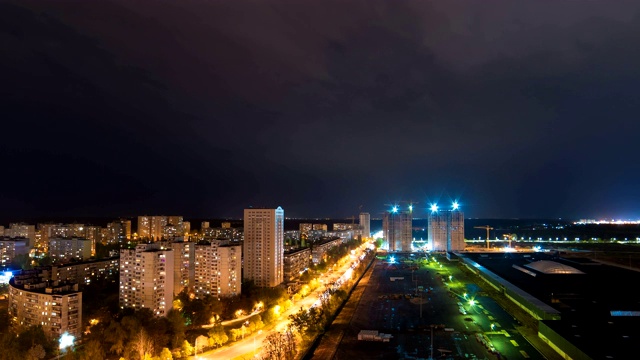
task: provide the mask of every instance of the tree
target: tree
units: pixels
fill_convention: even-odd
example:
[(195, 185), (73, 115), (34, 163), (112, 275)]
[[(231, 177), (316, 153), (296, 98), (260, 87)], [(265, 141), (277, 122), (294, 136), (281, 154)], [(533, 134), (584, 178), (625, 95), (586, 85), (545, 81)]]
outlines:
[(38, 266), (48, 266), (52, 265), (53, 261), (53, 259), (49, 256), (47, 255), (37, 260)]
[(154, 354), (157, 350), (167, 346), (171, 346), (172, 325), (170, 321), (164, 317), (159, 317), (153, 316), (144, 321), (143, 322), (143, 328), (145, 329), (148, 336), (151, 340), (153, 344)]
[(39, 360), (43, 359), (46, 355), (46, 353), (42, 345), (38, 344), (34, 344), (28, 351), (25, 358), (27, 360)]
[(289, 328), (286, 332), (276, 332), (267, 336), (263, 342), (263, 349), (266, 359), (275, 360), (291, 360), (295, 359), (296, 351), (295, 337)]
[(242, 337), (242, 328), (234, 328), (229, 330), (229, 336), (231, 339), (231, 341), (236, 341), (237, 339)]
[(0, 360), (21, 360), (23, 359), (19, 350), (17, 344), (15, 340), (16, 338), (16, 334), (10, 331), (0, 335), (0, 349), (3, 349), (0, 352)]
[(167, 319), (170, 325), (170, 330), (171, 348), (178, 348), (182, 343), (185, 339), (186, 326), (184, 317), (182, 316), (180, 312), (173, 309), (171, 309), (167, 315)]
[(83, 346), (80, 356), (80, 360), (104, 360), (105, 354), (100, 341), (96, 340), (91, 340)]
[(107, 328), (104, 333), (104, 340), (106, 344), (110, 344), (109, 351), (114, 353), (119, 356), (124, 352), (127, 338), (127, 334), (118, 321), (112, 320)]
[(301, 308), (298, 312), (289, 316), (290, 321), (292, 326), (294, 330), (302, 334), (307, 330), (310, 324), (310, 320), (309, 313), (305, 309)]
[(57, 344), (53, 344), (55, 340), (50, 339), (44, 332), (42, 326), (39, 325), (35, 326), (31, 326), (22, 331), (15, 340), (17, 343), (17, 347), (20, 352), (24, 354), (28, 352), (33, 346), (37, 344), (42, 345), (46, 353), (52, 353)]
[(210, 346), (215, 346), (216, 348), (223, 345), (227, 342), (228, 342), (229, 338), (224, 329), (222, 326), (215, 326), (208, 332), (209, 338), (209, 342)]
[(11, 265), (17, 267), (18, 267), (24, 270), (33, 268), (31, 259), (28, 254), (18, 254), (14, 256), (14, 257)]
[(133, 353), (138, 356), (139, 360), (145, 360), (147, 357), (147, 355), (154, 355), (154, 348), (153, 339), (148, 336), (147, 332), (142, 328), (137, 335), (133, 339), (131, 343), (132, 354)]
[(159, 356), (159, 360), (173, 360), (173, 356), (171, 352), (167, 347), (163, 348)]
[(181, 347), (181, 353), (183, 357), (187, 357), (193, 354), (194, 353), (194, 349), (191, 345), (187, 340), (184, 340), (184, 341)]

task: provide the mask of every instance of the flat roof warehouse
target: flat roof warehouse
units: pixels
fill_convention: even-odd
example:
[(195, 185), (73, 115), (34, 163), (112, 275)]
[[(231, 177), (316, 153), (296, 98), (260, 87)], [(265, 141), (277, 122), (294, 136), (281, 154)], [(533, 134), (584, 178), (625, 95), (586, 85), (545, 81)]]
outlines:
[(457, 253), (459, 260), (469, 269), (508, 297), (516, 300), (514, 304), (519, 306), (539, 320), (538, 333), (543, 340), (551, 345), (564, 357), (576, 359), (627, 359), (636, 352), (640, 337), (640, 303), (636, 294), (635, 284), (640, 283), (640, 271), (612, 265), (585, 258), (568, 258), (546, 253)]

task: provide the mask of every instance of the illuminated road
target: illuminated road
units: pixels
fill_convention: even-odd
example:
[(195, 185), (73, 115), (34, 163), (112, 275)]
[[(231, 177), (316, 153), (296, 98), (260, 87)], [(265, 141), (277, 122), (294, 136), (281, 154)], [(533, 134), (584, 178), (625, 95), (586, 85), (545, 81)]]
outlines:
[[(352, 273), (350, 267), (352, 262), (357, 260), (348, 261), (339, 269), (323, 275), (319, 279), (323, 283), (306, 297), (294, 303), (292, 307), (280, 315), (276, 324), (262, 330), (251, 335), (245, 336), (244, 340), (240, 340), (233, 343), (229, 346), (199, 354), (191, 359), (213, 360), (214, 359), (233, 359), (237, 358), (252, 359), (254, 355), (259, 353), (263, 341), (267, 336), (275, 331), (282, 331), (289, 325), (289, 316), (298, 312), (302, 306), (306, 310), (318, 301), (322, 294), (327, 288), (322, 284), (330, 284), (339, 280), (343, 275)], [(356, 250), (355, 260), (362, 254), (366, 244), (364, 244)]]

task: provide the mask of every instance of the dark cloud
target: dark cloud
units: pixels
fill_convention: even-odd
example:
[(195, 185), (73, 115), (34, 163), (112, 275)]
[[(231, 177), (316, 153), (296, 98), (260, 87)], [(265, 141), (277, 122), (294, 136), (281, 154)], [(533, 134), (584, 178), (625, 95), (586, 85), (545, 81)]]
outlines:
[(36, 215), (179, 213), (193, 217), (240, 216), (243, 207), (282, 205), (290, 216), (352, 216), (361, 206), (375, 214), (396, 200), (432, 201), (460, 198), (469, 217), (638, 217), (636, 207), (640, 194), (634, 180), (640, 173), (635, 161), (638, 102), (635, 90), (640, 82), (640, 5), (634, 2), (482, 1), (327, 1), (304, 4), (292, 1), (109, 1), (95, 2), (8, 1), (0, 4), (1, 83), (3, 135), (0, 158), (6, 168), (1, 195), (4, 216)]

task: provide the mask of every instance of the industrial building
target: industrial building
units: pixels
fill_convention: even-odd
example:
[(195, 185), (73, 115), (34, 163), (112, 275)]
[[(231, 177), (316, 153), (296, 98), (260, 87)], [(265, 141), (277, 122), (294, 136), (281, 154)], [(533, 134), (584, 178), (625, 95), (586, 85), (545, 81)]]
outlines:
[(556, 252), (459, 252), (454, 255), (465, 266), (519, 307), (538, 320), (538, 336), (565, 359), (628, 359), (637, 357), (637, 345), (640, 338), (640, 303), (637, 298), (635, 286), (640, 280), (640, 272), (636, 269), (601, 262), (586, 258), (572, 256), (568, 257)]

